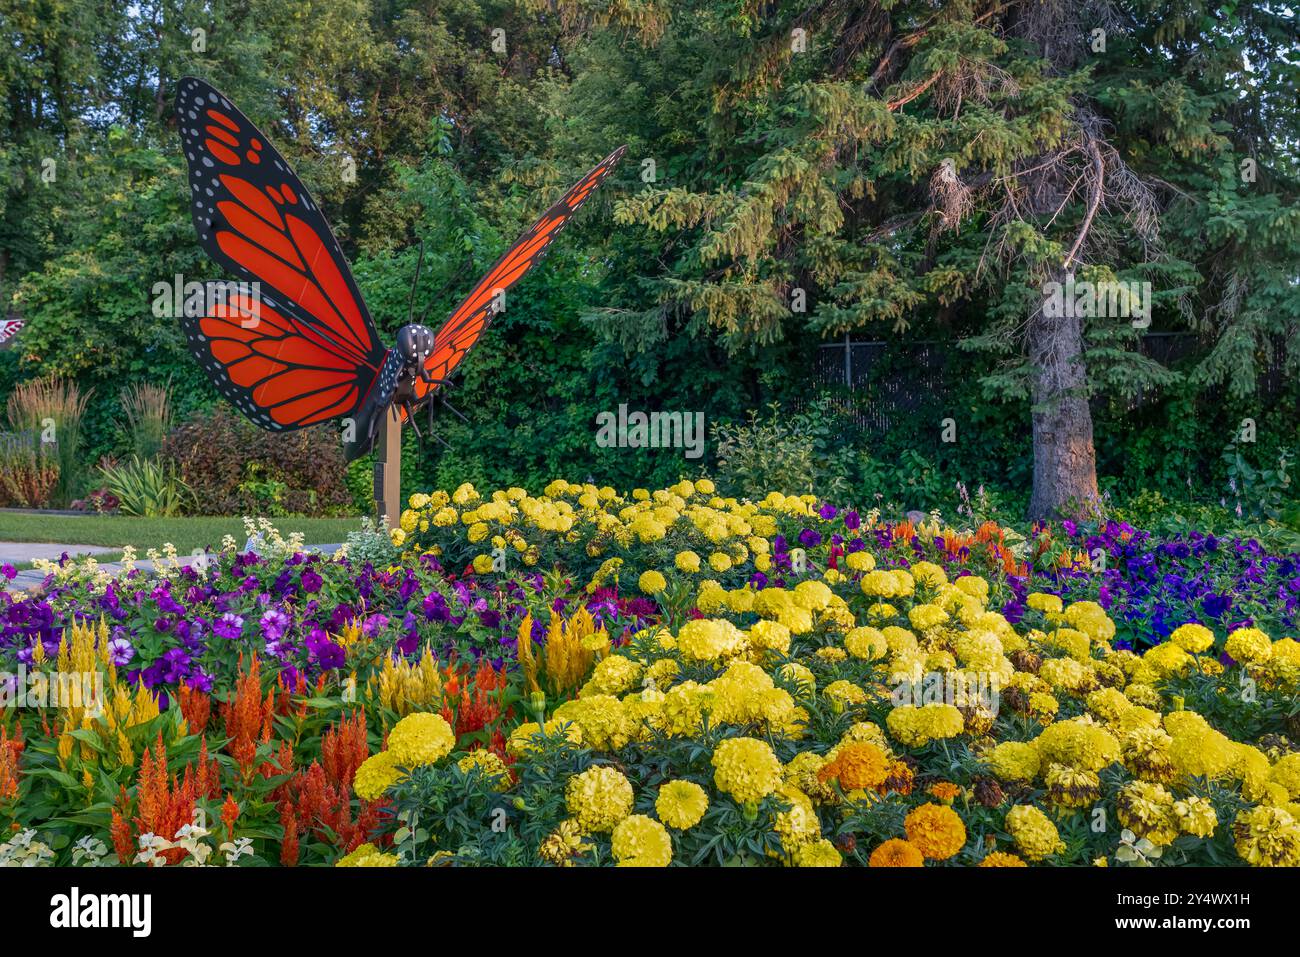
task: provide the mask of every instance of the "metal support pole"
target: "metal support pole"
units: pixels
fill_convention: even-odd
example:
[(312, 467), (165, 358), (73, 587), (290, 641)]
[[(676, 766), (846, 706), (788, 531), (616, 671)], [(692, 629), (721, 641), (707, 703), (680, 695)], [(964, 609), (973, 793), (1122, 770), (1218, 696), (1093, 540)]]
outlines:
[(398, 526), (402, 509), (400, 498), (401, 419), (396, 406), (390, 406), (381, 421), (375, 449), (374, 476), (373, 490), (376, 508), (376, 519), (388, 529)]

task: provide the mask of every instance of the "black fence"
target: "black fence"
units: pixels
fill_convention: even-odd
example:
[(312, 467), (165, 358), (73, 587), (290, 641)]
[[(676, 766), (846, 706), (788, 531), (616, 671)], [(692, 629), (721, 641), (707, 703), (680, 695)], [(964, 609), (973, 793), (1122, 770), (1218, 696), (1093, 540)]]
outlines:
[[(804, 408), (815, 396), (835, 395), (845, 400), (838, 404), (843, 415), (864, 433), (877, 434), (906, 426), (922, 408), (951, 407), (958, 387), (967, 388), (980, 357), (960, 351), (953, 340), (917, 340), (908, 342), (856, 341), (846, 336), (842, 341), (820, 344), (812, 361), (809, 396), (796, 404)], [(1139, 337), (1138, 348), (1141, 354), (1167, 368), (1192, 355), (1198, 347), (1196, 335), (1182, 332), (1150, 332)], [(1266, 399), (1279, 393), (1288, 379), (1280, 361), (1281, 349), (1274, 349), (1275, 361), (1260, 374), (1259, 391)], [(1142, 389), (1125, 400), (1127, 412), (1159, 399), (1159, 389)], [(1215, 386), (1204, 390), (1210, 399), (1223, 390)]]

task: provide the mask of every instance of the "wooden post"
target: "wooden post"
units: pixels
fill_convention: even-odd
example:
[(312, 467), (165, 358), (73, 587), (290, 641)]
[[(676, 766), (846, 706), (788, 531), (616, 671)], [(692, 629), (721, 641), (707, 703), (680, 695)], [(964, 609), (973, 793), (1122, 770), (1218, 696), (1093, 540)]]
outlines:
[(396, 407), (390, 405), (381, 422), (375, 448), (374, 475), (374, 485), (373, 490), (376, 508), (376, 519), (390, 530), (398, 525), (402, 509), (400, 498), (400, 467), (402, 423)]

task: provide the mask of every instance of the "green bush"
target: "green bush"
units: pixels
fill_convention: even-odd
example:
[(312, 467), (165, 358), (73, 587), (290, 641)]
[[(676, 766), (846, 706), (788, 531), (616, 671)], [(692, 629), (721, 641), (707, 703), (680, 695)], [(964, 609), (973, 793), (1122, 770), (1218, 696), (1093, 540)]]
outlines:
[(194, 494), (192, 507), (198, 514), (219, 515), (264, 514), (318, 516), (354, 514), (355, 506), (346, 479), (347, 472), (338, 435), (328, 426), (320, 426), (287, 433), (273, 433), (260, 429), (223, 403), (172, 430), (163, 444), (162, 457), (175, 463)]
[(128, 462), (101, 469), (105, 486), (119, 501), (119, 508), (124, 514), (145, 517), (172, 517), (180, 514), (194, 495), (181, 477), (173, 462), (143, 460), (134, 454)]

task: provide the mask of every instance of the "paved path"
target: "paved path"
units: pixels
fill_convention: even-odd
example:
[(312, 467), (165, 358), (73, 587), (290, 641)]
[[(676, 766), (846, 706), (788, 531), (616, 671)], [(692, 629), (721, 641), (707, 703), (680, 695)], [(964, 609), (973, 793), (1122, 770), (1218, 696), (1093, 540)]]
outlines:
[(0, 563), (18, 564), (29, 563), (38, 559), (57, 560), (64, 551), (74, 557), (81, 555), (95, 555), (111, 552), (120, 552), (122, 548), (90, 545), (69, 545), (65, 544), (0, 541)]
[[(0, 564), (30, 562), (38, 558), (56, 560), (65, 552), (74, 557), (81, 555), (96, 555), (106, 553), (120, 553), (122, 548), (84, 545), (0, 542)], [(7, 591), (27, 591), (41, 586), (45, 579), (45, 574), (32, 568), (18, 572), (14, 580), (10, 581), (0, 578), (0, 585)], [(322, 552), (328, 555), (338, 550), (342, 544), (305, 545), (305, 550)], [(124, 569), (120, 562), (101, 562), (99, 568), (114, 575)], [(147, 559), (137, 559), (134, 567), (147, 574), (153, 570), (153, 563)], [(196, 559), (189, 555), (181, 555), (177, 557), (182, 566), (191, 566)]]

